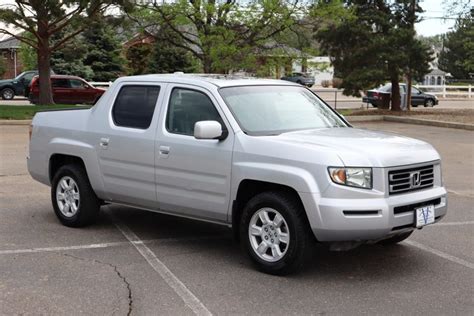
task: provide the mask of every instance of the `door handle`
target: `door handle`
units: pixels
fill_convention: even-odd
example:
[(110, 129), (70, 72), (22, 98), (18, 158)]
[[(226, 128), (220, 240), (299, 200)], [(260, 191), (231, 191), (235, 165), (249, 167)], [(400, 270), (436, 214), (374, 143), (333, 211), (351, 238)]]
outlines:
[(159, 155), (163, 157), (163, 158), (167, 158), (170, 152), (170, 147), (168, 146), (160, 146), (159, 149)]
[(101, 148), (106, 149), (107, 149), (109, 142), (109, 138), (102, 138), (101, 137), (100, 142), (99, 144)]

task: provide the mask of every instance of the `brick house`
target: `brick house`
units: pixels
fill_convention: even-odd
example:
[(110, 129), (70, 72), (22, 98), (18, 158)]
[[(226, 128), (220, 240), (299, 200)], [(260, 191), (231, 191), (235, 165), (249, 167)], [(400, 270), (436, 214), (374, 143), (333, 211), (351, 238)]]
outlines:
[(20, 41), (13, 37), (9, 37), (0, 41), (0, 56), (3, 60), (3, 64), (5, 65), (5, 73), (1, 77), (1, 79), (6, 79), (15, 77), (23, 71), (23, 66), (22, 68), (21, 62), (18, 56), (18, 51), (20, 47)]

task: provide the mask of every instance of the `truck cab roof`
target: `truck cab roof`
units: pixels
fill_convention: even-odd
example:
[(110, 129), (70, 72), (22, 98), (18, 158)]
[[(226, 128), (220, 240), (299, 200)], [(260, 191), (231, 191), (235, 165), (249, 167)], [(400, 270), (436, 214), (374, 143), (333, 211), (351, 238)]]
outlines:
[(121, 81), (130, 82), (154, 82), (158, 81), (163, 82), (178, 83), (193, 84), (191, 85), (204, 86), (211, 85), (220, 88), (224, 87), (237, 86), (260, 85), (274, 85), (295, 86), (299, 86), (295, 83), (271, 79), (256, 79), (248, 77), (218, 74), (176, 74), (154, 74), (131, 76), (120, 78), (115, 82), (123, 82)]

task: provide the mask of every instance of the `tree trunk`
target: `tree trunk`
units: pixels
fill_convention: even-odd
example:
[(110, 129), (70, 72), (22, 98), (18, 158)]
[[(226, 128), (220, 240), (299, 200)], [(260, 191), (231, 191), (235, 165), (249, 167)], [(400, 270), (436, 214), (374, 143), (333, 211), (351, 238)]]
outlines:
[(399, 78), (398, 73), (393, 73), (391, 77), (391, 110), (394, 111), (401, 111), (400, 96)]
[(203, 56), (202, 62), (203, 64), (203, 69), (204, 73), (212, 73), (212, 61), (210, 57), (211, 56)]
[(51, 68), (50, 67), (50, 63), (51, 53), (49, 45), (50, 40), (50, 36), (48, 32), (48, 19), (42, 19), (38, 21), (38, 36), (41, 38), (38, 41), (37, 59), (38, 61), (39, 83), (39, 97), (38, 104), (54, 104), (52, 93), (50, 75)]

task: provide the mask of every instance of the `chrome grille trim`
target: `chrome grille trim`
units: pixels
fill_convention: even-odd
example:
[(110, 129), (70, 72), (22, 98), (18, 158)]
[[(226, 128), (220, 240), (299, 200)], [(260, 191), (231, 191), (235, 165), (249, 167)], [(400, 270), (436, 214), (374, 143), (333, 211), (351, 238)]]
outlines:
[(432, 187), (434, 183), (434, 165), (423, 166), (403, 169), (390, 170), (388, 173), (389, 187), (389, 194), (396, 194), (403, 193), (420, 190)]

